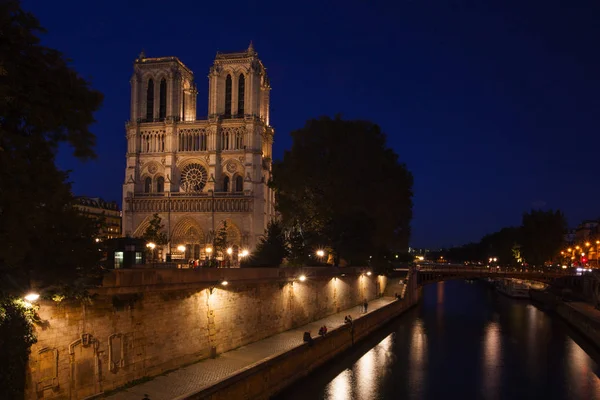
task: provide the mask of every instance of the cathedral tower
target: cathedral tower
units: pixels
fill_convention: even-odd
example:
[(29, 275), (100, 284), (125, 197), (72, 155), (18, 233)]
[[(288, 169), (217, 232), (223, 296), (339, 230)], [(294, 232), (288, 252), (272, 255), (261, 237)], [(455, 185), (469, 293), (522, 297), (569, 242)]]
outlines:
[(231, 53), (217, 53), (209, 74), (208, 120), (196, 120), (196, 89), (193, 72), (175, 57), (148, 58), (142, 53), (134, 64), (134, 72), (131, 82), (131, 117), (126, 126), (127, 146), (127, 161), (123, 191), (123, 234), (136, 237), (142, 236), (155, 212), (160, 215), (169, 243), (162, 249), (163, 259), (170, 253), (176, 259), (205, 259), (212, 249), (215, 234), (223, 225), (227, 226), (227, 239), (232, 255), (219, 253), (219, 257), (236, 264), (241, 250), (252, 250), (274, 214), (274, 194), (267, 186), (271, 171), (272, 147), (274, 131), (269, 124), (269, 98), (270, 86), (266, 70), (251, 43), (246, 51)]

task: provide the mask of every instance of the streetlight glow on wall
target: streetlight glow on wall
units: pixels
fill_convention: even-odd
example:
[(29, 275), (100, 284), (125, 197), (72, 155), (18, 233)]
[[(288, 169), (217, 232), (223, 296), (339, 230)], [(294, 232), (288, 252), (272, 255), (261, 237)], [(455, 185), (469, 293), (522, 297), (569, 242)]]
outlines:
[(39, 299), (40, 295), (36, 293), (28, 293), (24, 298), (25, 300), (29, 302), (33, 302)]

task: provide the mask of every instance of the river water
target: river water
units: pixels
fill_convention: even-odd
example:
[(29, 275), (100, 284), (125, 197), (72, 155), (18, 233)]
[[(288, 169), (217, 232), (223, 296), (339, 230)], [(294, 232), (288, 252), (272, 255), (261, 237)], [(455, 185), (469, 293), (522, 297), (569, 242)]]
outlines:
[(528, 399), (544, 399), (600, 400), (600, 371), (598, 351), (557, 317), (540, 310), (526, 301), (510, 299), (494, 291), (482, 283), (468, 283), (464, 281), (450, 281), (426, 286), (420, 304), (348, 352), (325, 365), (281, 394), (278, 399), (370, 400), (375, 399)]

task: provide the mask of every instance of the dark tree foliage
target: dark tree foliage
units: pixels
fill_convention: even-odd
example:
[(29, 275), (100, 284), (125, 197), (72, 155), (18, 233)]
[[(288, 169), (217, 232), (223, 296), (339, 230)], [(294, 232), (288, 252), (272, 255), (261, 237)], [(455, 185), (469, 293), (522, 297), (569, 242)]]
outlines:
[(228, 235), (227, 230), (228, 229), (226, 221), (223, 221), (220, 228), (216, 233), (213, 245), (214, 245), (213, 254), (213, 258), (220, 254), (224, 256), (229, 245)]
[(306, 265), (309, 261), (310, 247), (309, 243), (311, 239), (303, 232), (299, 223), (294, 223), (286, 231), (286, 236), (285, 238), (288, 245), (288, 250), (287, 261), (290, 266), (299, 266)]
[(25, 370), (30, 347), (34, 340), (31, 312), (19, 299), (33, 286), (43, 293), (56, 292), (74, 297), (86, 296), (86, 288), (96, 283), (100, 271), (98, 262), (101, 255), (94, 240), (98, 225), (75, 210), (67, 174), (58, 170), (55, 165), (55, 153), (59, 144), (68, 143), (73, 147), (75, 156), (81, 159), (89, 159), (95, 156), (93, 149), (95, 138), (88, 128), (94, 121), (93, 114), (101, 105), (102, 95), (94, 90), (69, 66), (67, 61), (58, 51), (41, 46), (38, 35), (44, 32), (35, 17), (21, 10), (19, 1), (0, 1), (0, 313), (0, 391), (4, 398), (23, 398)]
[(502, 229), (499, 231), (489, 235), (484, 236), (480, 243), (481, 248), (480, 253), (481, 259), (484, 261), (490, 258), (497, 258), (499, 263), (503, 265), (513, 265), (517, 263), (512, 250), (521, 242), (521, 234), (522, 232), (520, 227), (508, 227)]
[(0, 364), (0, 390), (2, 394), (2, 398), (11, 399), (21, 399), (24, 397), (26, 370), (31, 345), (37, 342), (32, 323), (32, 320), (35, 316), (35, 309), (30, 307), (26, 307), (22, 300), (11, 297), (3, 297), (0, 301), (0, 360), (5, 361)]
[(284, 259), (288, 256), (288, 245), (282, 225), (279, 221), (273, 221), (268, 224), (264, 238), (261, 238), (254, 253), (245, 265), (251, 267), (279, 267)]
[(400, 163), (394, 151), (386, 146), (386, 138), (378, 125), (364, 121), (346, 121), (339, 118), (322, 117), (307, 122), (304, 128), (292, 132), (293, 144), (291, 150), (285, 152), (283, 160), (274, 164), (272, 185), (276, 189), (278, 209), (282, 216), (285, 227), (299, 223), (303, 232), (311, 233), (325, 241), (318, 245), (331, 248), (335, 256), (336, 264), (342, 258), (354, 264), (365, 264), (368, 254), (391, 248), (402, 249), (408, 246), (412, 213), (412, 176), (404, 164)]
[(152, 242), (158, 245), (162, 245), (166, 244), (168, 240), (166, 234), (163, 232), (164, 224), (162, 224), (162, 219), (158, 213), (154, 213), (152, 218), (149, 222), (149, 225), (143, 233), (142, 238), (148, 242)]
[(93, 113), (101, 105), (102, 95), (90, 88), (89, 84), (70, 68), (65, 58), (58, 51), (41, 46), (37, 35), (44, 32), (35, 17), (21, 10), (18, 1), (0, 2), (0, 53), (2, 57), (0, 65), (0, 259), (1, 291), (20, 294), (29, 287), (29, 278), (33, 278), (44, 286), (61, 286), (79, 284), (85, 278), (96, 273), (98, 254), (93, 238), (96, 225), (73, 209), (74, 200), (67, 182), (67, 174), (58, 170), (53, 162), (57, 147), (62, 141), (71, 144), (77, 157), (87, 159), (94, 157), (93, 147), (95, 138), (88, 128), (94, 122)]
[(557, 255), (563, 243), (563, 235), (566, 230), (567, 225), (566, 220), (562, 212), (558, 210), (554, 211), (531, 210), (531, 212), (523, 214), (522, 225), (522, 233), (523, 237), (521, 251), (526, 262), (531, 265), (539, 266), (543, 266), (545, 262), (550, 261)]

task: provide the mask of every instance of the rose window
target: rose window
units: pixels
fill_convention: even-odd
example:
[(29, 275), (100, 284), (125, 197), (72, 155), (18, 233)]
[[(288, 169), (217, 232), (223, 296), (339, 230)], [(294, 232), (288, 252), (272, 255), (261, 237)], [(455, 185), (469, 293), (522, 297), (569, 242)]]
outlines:
[(207, 181), (207, 172), (205, 168), (199, 164), (194, 163), (188, 165), (182, 170), (181, 177), (181, 185), (182, 189), (186, 192), (200, 192), (204, 187)]

